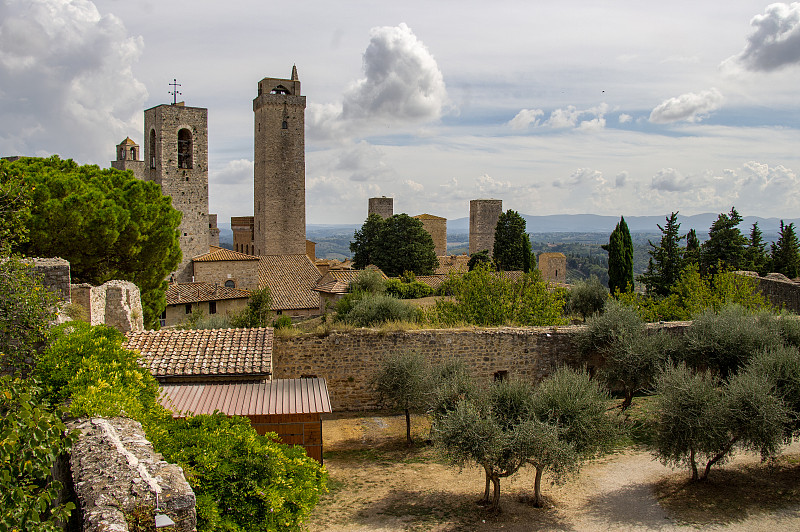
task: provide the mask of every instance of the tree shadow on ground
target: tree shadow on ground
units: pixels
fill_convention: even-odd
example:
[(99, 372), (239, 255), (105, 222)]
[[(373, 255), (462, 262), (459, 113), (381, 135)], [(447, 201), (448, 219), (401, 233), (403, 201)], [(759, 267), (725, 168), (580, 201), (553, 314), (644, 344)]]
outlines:
[(537, 509), (523, 502), (519, 494), (507, 493), (501, 496), (499, 512), (492, 512), (477, 503), (480, 493), (470, 494), (455, 494), (443, 491), (393, 490), (383, 498), (375, 500), (370, 506), (359, 511), (355, 521), (362, 525), (370, 525), (381, 528), (393, 526), (407, 530), (428, 530), (434, 527), (438, 530), (448, 532), (457, 532), (479, 530), (494, 530), (500, 528), (504, 530), (515, 531), (543, 529), (568, 531), (573, 529), (553, 509)]
[(674, 525), (666, 510), (660, 507), (654, 496), (652, 483), (638, 483), (624, 486), (620, 488), (588, 499), (586, 505), (589, 512), (594, 516), (600, 517), (608, 523), (613, 524), (621, 528), (640, 527), (655, 530)]
[(751, 516), (770, 512), (780, 509), (800, 505), (800, 466), (795, 459), (780, 458), (773, 463), (743, 465), (711, 471), (707, 481), (691, 482), (686, 471), (661, 479), (653, 487), (659, 504), (672, 518), (682, 523), (700, 525), (722, 525), (742, 521)]

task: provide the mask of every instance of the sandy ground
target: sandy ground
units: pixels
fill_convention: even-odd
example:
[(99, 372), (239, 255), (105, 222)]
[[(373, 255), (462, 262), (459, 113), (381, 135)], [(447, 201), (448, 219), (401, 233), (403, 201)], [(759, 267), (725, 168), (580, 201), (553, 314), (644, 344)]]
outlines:
[[(674, 531), (697, 530), (754, 531), (800, 531), (800, 445), (794, 444), (784, 452), (785, 458), (773, 468), (760, 464), (757, 456), (740, 455), (722, 471), (712, 471), (710, 481), (702, 486), (687, 483), (688, 473), (664, 467), (644, 451), (624, 451), (588, 463), (576, 477), (561, 485), (552, 485), (546, 478), (542, 488), (549, 504), (543, 509), (532, 508), (526, 499), (533, 491), (533, 475), (527, 470), (501, 483), (501, 513), (494, 515), (475, 504), (483, 489), (483, 472), (474, 467), (462, 471), (446, 466), (429, 446), (418, 445), (409, 450), (404, 444), (404, 419), (392, 416), (344, 417), (324, 421), (327, 457), (325, 463), (330, 475), (330, 492), (324, 496), (308, 524), (311, 531), (489, 530), (598, 531)], [(415, 419), (415, 434), (424, 441), (426, 428), (422, 419)]]

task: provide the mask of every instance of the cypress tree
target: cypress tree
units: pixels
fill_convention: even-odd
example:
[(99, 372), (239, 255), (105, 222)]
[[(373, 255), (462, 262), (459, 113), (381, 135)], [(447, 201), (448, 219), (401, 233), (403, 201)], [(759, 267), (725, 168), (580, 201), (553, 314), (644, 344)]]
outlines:
[(628, 227), (623, 216), (610, 236), (609, 243), (601, 247), (608, 252), (609, 291), (613, 294), (618, 291), (625, 292), (633, 290), (634, 283), (633, 270), (633, 245)]
[(526, 229), (525, 219), (517, 212), (510, 209), (504, 213), (500, 214), (495, 231), (495, 238), (493, 250), (493, 258), (499, 270), (508, 271), (522, 271), (529, 272), (531, 268), (531, 245)]
[(800, 273), (800, 245), (792, 222), (787, 225), (781, 219), (780, 226), (780, 232), (778, 241), (771, 246), (772, 261), (773, 271), (781, 273), (792, 279), (796, 278)]

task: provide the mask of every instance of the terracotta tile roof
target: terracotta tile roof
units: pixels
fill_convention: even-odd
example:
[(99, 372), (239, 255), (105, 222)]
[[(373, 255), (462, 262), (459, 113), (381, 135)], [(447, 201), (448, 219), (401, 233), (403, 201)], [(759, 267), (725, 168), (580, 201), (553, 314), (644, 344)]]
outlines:
[(249, 298), (251, 293), (247, 290), (222, 286), (201, 282), (193, 283), (171, 283), (166, 292), (166, 299), (168, 305), (199, 302), (225, 300), (230, 299)]
[(435, 290), (449, 277), (441, 275), (431, 275), (429, 276), (416, 276), (416, 280), (424, 283), (428, 285)]
[(413, 218), (420, 219), (443, 220), (446, 220), (446, 218), (441, 217), (429, 214), (421, 214), (413, 217)]
[[(363, 270), (344, 270), (332, 269), (320, 278), (314, 289), (315, 291), (336, 294), (342, 294), (346, 293), (349, 285)], [(367, 269), (372, 269), (380, 273), (381, 276), (384, 280), (388, 278), (380, 269), (374, 266), (368, 266)]]
[(322, 378), (303, 378), (301, 379), (281, 379), (258, 383), (190, 384), (162, 385), (162, 393), (161, 402), (164, 407), (176, 413), (187, 414), (210, 414), (217, 410), (224, 414), (247, 416), (322, 413), (332, 412), (326, 381)]
[(124, 347), (139, 351), (142, 356), (141, 362), (156, 378), (173, 377), (261, 377), (272, 374), (273, 329), (269, 328), (247, 329), (171, 330), (129, 332)]
[(137, 145), (130, 137), (126, 137), (126, 139), (119, 145)]
[(469, 255), (451, 255), (449, 256), (441, 256), (437, 257), (439, 261), (439, 266), (434, 273), (436, 275), (447, 275), (452, 272), (459, 273), (464, 273), (468, 271)]
[(319, 308), (319, 295), (313, 290), (322, 275), (307, 255), (271, 255), (259, 257), (259, 286), (269, 286), (273, 302), (272, 310), (313, 309)]
[(258, 260), (259, 257), (238, 252), (224, 248), (214, 246), (210, 246), (210, 252), (193, 258), (192, 260), (198, 262), (224, 261), (245, 260)]

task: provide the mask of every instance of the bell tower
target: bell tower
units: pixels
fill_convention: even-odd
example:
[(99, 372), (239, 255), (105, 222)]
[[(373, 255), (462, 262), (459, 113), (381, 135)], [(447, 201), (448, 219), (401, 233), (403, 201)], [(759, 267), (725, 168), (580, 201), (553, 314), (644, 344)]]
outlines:
[(255, 117), (254, 130), (254, 203), (253, 239), (255, 255), (301, 255), (306, 254), (305, 211), (304, 113), (307, 99), (301, 95), (301, 85), (294, 65), (290, 79), (264, 78), (258, 84), (258, 96), (252, 101)]
[(182, 219), (178, 230), (182, 259), (175, 276), (177, 282), (191, 282), (193, 273), (191, 262), (192, 258), (209, 252), (208, 141), (207, 108), (186, 107), (182, 101), (171, 105), (164, 104), (145, 110), (144, 171), (145, 179), (159, 184), (163, 194), (171, 197), (173, 207), (182, 212)]

